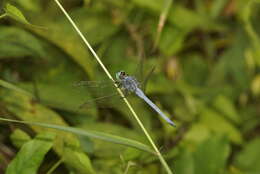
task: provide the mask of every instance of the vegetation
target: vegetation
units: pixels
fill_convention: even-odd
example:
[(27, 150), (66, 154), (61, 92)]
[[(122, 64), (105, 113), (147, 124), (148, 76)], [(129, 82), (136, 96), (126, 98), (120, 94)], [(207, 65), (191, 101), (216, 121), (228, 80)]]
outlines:
[[(120, 97), (115, 96), (105, 100), (96, 101), (95, 98), (116, 93), (116, 89), (104, 87), (100, 90), (74, 85), (83, 80), (100, 81), (111, 81), (93, 55), (54, 0), (2, 0), (0, 4), (0, 159), (0, 173), (15, 174), (53, 173), (58, 174), (92, 174), (96, 173), (127, 174), (135, 173), (146, 174), (168, 173), (185, 174), (260, 174), (260, 140), (259, 136), (260, 120), (260, 74), (260, 27), (259, 23), (260, 0), (209, 0), (205, 1), (199, 0), (161, 0), (101, 0), (97, 1), (85, 0), (60, 0), (61, 3), (112, 75), (121, 70), (125, 70), (128, 74), (137, 76), (142, 83), (146, 94), (167, 115), (176, 123), (177, 127), (172, 127), (162, 119), (143, 101), (134, 95), (126, 98), (133, 108), (132, 112)], [(141, 119), (141, 124), (137, 122), (133, 112)], [(87, 101), (94, 101), (89, 105), (80, 106)]]

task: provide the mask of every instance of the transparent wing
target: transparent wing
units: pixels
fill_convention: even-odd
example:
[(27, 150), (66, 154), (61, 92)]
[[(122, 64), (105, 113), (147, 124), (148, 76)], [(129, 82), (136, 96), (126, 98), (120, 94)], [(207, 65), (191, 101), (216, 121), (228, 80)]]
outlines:
[(109, 95), (108, 95), (95, 98), (94, 99), (85, 101), (84, 103), (79, 106), (79, 109), (86, 109), (90, 108), (94, 106), (97, 106), (101, 108), (108, 108), (113, 107), (113, 104), (116, 103), (116, 100), (120, 100), (122, 98), (117, 92)]
[(144, 57), (140, 57), (136, 68), (134, 73), (133, 76), (135, 76), (139, 82), (143, 82), (144, 72), (144, 64), (145, 58)]
[(102, 97), (115, 93), (116, 88), (115, 87), (113, 82), (111, 81), (81, 81), (74, 83), (73, 86), (76, 91), (80, 91), (85, 90), (89, 92), (93, 97), (94, 98), (98, 98)]
[(114, 85), (114, 82), (110, 81), (80, 81), (75, 83), (74, 82), (73, 86), (78, 87), (82, 87), (97, 88), (105, 88), (110, 87)]
[(88, 109), (94, 107), (104, 108), (108, 108), (115, 107), (119, 100), (122, 99), (122, 98), (116, 90), (116, 89), (113, 82), (111, 81), (80, 81), (78, 82), (73, 84), (74, 87), (76, 91), (79, 90), (77, 91), (87, 90), (92, 95), (92, 99), (86, 99), (79, 107), (80, 110), (84, 109)]
[(137, 80), (138, 80), (140, 84), (140, 88), (145, 92), (146, 85), (149, 79), (153, 73), (155, 69), (156, 66), (154, 65), (148, 72), (144, 70), (145, 64), (145, 57), (140, 57), (139, 61), (134, 74), (133, 74)]
[(141, 87), (144, 92), (145, 92), (147, 83), (149, 79), (152, 75), (155, 69), (155, 66), (153, 66), (153, 68), (149, 71), (145, 77), (142, 82), (142, 86)]

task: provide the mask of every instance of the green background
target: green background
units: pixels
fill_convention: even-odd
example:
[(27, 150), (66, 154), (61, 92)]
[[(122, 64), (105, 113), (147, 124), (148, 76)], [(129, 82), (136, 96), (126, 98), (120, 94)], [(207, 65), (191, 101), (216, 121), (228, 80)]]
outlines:
[[(260, 146), (260, 45), (259, 34), (260, 0), (254, 0), (174, 0), (60, 0), (62, 4), (99, 56), (112, 75), (121, 70), (125, 70), (129, 75), (137, 75), (141, 81), (155, 67), (145, 86), (146, 93), (157, 106), (177, 124), (176, 128), (170, 126), (163, 120), (140, 99), (134, 96), (129, 97), (130, 102), (172, 170), (175, 174), (260, 174)], [(6, 0), (0, 2), (0, 108), (1, 118), (4, 118), (74, 127), (81, 130), (94, 131), (111, 135), (106, 139), (78, 136), (68, 133), (36, 126), (0, 122), (0, 173), (21, 174), (46, 173), (69, 174), (78, 173), (109, 173), (113, 174), (122, 173), (154, 174), (166, 172), (156, 156), (143, 150), (132, 148), (125, 138), (151, 146), (129, 110), (121, 100), (97, 102), (90, 107), (79, 109), (80, 104), (104, 94), (111, 94), (115, 89), (102, 88), (101, 92), (72, 85), (82, 80), (109, 81), (107, 76), (54, 1), (50, 0)], [(117, 139), (113, 136), (121, 136), (119, 144), (112, 143)]]

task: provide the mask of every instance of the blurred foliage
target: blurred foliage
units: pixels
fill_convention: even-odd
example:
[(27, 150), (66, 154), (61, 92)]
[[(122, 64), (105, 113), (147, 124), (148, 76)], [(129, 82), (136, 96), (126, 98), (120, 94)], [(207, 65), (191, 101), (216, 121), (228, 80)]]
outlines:
[[(162, 120), (142, 101), (133, 95), (129, 99), (140, 118), (162, 152), (173, 172), (180, 174), (260, 174), (259, 162), (260, 158), (260, 116), (260, 25), (260, 0), (187, 0), (183, 1), (157, 0), (101, 0), (97, 1), (87, 0), (60, 0), (109, 70), (113, 74), (120, 70), (124, 70), (130, 74), (138, 74), (141, 80), (155, 65), (155, 70), (150, 77), (146, 87), (146, 93), (159, 107), (177, 123), (177, 128), (173, 128)], [(78, 89), (72, 85), (82, 80), (109, 80), (53, 0), (1, 0), (0, 5), (0, 112), (2, 118), (58, 125), (63, 128), (67, 126), (96, 133), (89, 137), (83, 137), (70, 133), (33, 125), (23, 125), (0, 122), (0, 173), (48, 173), (134, 173), (151, 174), (165, 172), (157, 157), (141, 148), (145, 144), (149, 144), (140, 128), (126, 106), (120, 101), (97, 103), (90, 108), (78, 109), (81, 104), (102, 94), (110, 94), (107, 88), (97, 92), (83, 88)]]

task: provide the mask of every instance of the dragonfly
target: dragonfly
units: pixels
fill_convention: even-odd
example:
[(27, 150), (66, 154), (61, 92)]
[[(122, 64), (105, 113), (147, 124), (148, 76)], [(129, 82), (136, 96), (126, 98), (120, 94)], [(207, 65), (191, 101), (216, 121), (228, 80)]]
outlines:
[[(133, 76), (128, 75), (125, 71), (120, 71), (116, 73), (116, 78), (115, 82), (117, 85), (117, 87), (121, 89), (124, 93), (126, 95), (133, 93), (137, 96), (143, 100), (154, 110), (168, 123), (172, 126), (176, 127), (176, 124), (169, 118), (148, 98), (140, 87), (140, 82)], [(77, 84), (78, 85), (88, 85), (92, 87), (97, 87), (99, 86), (95, 83), (90, 82), (92, 81), (82, 81)], [(102, 99), (113, 96), (113, 93), (112, 95), (96, 98), (98, 99)]]

